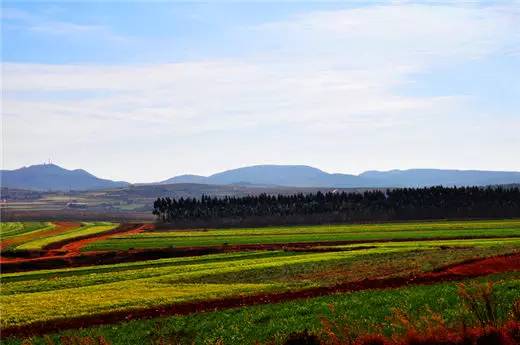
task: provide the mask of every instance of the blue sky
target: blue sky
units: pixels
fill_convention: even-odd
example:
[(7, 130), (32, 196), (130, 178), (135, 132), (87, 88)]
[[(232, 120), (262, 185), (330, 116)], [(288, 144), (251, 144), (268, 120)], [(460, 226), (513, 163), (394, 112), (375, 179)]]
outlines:
[(242, 32), (264, 23), (285, 19), (292, 14), (309, 12), (316, 10), (355, 7), (337, 4), (301, 3), (224, 3), (220, 2), (204, 3), (156, 2), (148, 3), (130, 2), (105, 2), (83, 3), (74, 1), (70, 2), (48, 4), (40, 2), (14, 3), (7, 2), (4, 6), (7, 19), (4, 29), (4, 37), (8, 38), (4, 44), (4, 58), (8, 60), (44, 63), (148, 63), (170, 61), (184, 61), (241, 56), (261, 50), (263, 45), (269, 46), (269, 42), (258, 42)]
[(3, 167), (9, 169), (50, 160), (69, 168), (84, 168), (102, 177), (140, 182), (160, 180), (182, 173), (209, 174), (226, 169), (255, 164), (308, 164), (330, 172), (359, 173), (363, 171), (402, 168), (438, 168), (520, 170), (520, 80), (520, 3), (396, 2), (301, 3), (297, 2), (231, 3), (121, 2), (2, 2), (2, 95)]

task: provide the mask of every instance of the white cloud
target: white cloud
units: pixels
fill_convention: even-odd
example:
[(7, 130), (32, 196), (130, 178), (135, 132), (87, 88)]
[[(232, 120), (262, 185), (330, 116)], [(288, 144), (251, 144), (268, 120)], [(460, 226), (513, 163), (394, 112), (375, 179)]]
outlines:
[[(400, 150), (402, 162), (423, 162), (424, 156), (418, 147), (431, 154), (435, 135), (427, 131), (429, 127), (453, 126), (460, 131), (465, 124), (456, 117), (464, 113), (468, 99), (457, 95), (445, 97), (404, 96), (399, 89), (413, 82), (414, 73), (452, 63), (478, 58), (518, 46), (518, 17), (500, 8), (408, 5), (404, 6), (377, 6), (341, 11), (305, 13), (283, 22), (271, 23), (247, 30), (252, 38), (276, 43), (277, 48), (249, 58), (143, 65), (57, 65), (7, 63), (3, 65), (4, 102), (3, 109), (7, 134), (6, 163), (12, 167), (25, 163), (27, 157), (44, 157), (51, 152), (70, 162), (82, 163), (73, 152), (95, 152), (99, 154), (93, 165), (103, 176), (137, 180), (165, 178), (194, 168), (194, 172), (207, 173), (220, 169), (261, 162), (306, 163), (310, 161), (330, 170), (352, 171), (354, 159), (359, 170), (366, 168), (405, 167), (406, 163), (398, 165), (388, 157)], [(110, 160), (113, 155), (130, 156), (129, 151), (144, 160), (146, 167), (152, 163), (162, 168), (153, 171)], [(162, 158), (166, 153), (179, 157), (178, 166)], [(453, 145), (456, 131), (446, 133), (445, 141)], [(237, 143), (243, 143), (245, 153), (237, 153)], [(461, 160), (448, 154), (446, 158), (455, 164)], [(160, 148), (150, 149), (150, 142), (160, 142)], [(274, 129), (283, 133), (278, 137), (268, 133)], [(117, 175), (115, 170), (129, 168)], [(483, 129), (471, 129), (476, 135)], [(211, 162), (218, 155), (219, 163)], [(371, 160), (363, 163), (363, 156)]]
[[(362, 121), (367, 114), (395, 114), (412, 110), (424, 110), (439, 102), (437, 98), (413, 98), (391, 94), (392, 87), (404, 82), (406, 76), (399, 71), (338, 69), (326, 65), (313, 69), (308, 66), (280, 65), (256, 63), (237, 63), (229, 61), (223, 62), (160, 64), (147, 66), (66, 66), (5, 64), (4, 69), (5, 92), (8, 96), (6, 100), (6, 113), (15, 116), (32, 113), (28, 109), (37, 109), (44, 118), (53, 114), (76, 119), (89, 116), (155, 123), (171, 124), (180, 132), (196, 132), (226, 128), (282, 123), (312, 123), (325, 117), (330, 121), (350, 120), (354, 123)], [(83, 98), (68, 100), (58, 96), (56, 100), (33, 100), (30, 95), (39, 94), (50, 95), (64, 93), (83, 94)], [(90, 98), (88, 91), (96, 94)]]
[(298, 15), (288, 21), (264, 24), (259, 27), (260, 31), (268, 30), (286, 42), (282, 50), (310, 56), (332, 57), (337, 56), (338, 51), (342, 52), (340, 59), (347, 58), (346, 64), (357, 66), (369, 63), (386, 64), (409, 64), (424, 66), (445, 58), (456, 59), (475, 58), (498, 51), (510, 44), (519, 45), (520, 35), (517, 29), (520, 21), (518, 8), (510, 7), (449, 6), (411, 5), (403, 6), (373, 6), (347, 10), (315, 12)]

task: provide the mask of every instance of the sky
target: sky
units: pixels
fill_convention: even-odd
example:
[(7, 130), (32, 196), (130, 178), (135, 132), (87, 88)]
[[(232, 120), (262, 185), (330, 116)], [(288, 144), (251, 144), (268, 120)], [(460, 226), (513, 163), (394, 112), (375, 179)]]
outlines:
[(257, 164), (301, 164), (314, 166), (328, 172), (359, 173), (364, 171), (417, 168), (440, 168), (520, 171), (520, 1), (453, 2), (364, 1), (336, 2), (221, 2), (200, 3), (119, 1), (115, 2), (18, 2), (4, 0), (1, 5), (2, 39), (2, 169), (12, 169), (49, 161), (69, 169), (83, 168), (99, 177), (132, 182), (153, 182), (188, 173), (206, 175), (228, 169)]

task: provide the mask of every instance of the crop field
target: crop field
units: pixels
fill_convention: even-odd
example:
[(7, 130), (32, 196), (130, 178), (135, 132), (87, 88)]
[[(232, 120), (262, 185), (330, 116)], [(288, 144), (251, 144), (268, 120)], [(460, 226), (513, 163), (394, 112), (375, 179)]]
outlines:
[(442, 222), (354, 225), (339, 225), (302, 227), (296, 226), (240, 229), (219, 229), (195, 231), (160, 230), (122, 236), (116, 236), (106, 240), (93, 243), (84, 249), (93, 250), (141, 248), (207, 246), (286, 243), (305, 242), (320, 242), (355, 241), (359, 242), (380, 241), (391, 241), (407, 239), (416, 240), (435, 238), (454, 238), (505, 237), (520, 236), (520, 221), (515, 220), (507, 221), (457, 222)]
[[(421, 313), (438, 313), (449, 326), (457, 323), (464, 309), (457, 291), (459, 283), (494, 282), (497, 319), (508, 319), (514, 302), (520, 299), (520, 220), (456, 221), (260, 228), (172, 230), (155, 227), (151, 224), (75, 223), (2, 223), (2, 248), (15, 249), (13, 256), (2, 258), (0, 304), (2, 344), (60, 344), (65, 337), (101, 337), (109, 344), (147, 343), (226, 344), (282, 343), (290, 333), (306, 330), (318, 333), (323, 327), (323, 317), (332, 322), (346, 322), (357, 333), (376, 332), (393, 333), (392, 324), (389, 320), (397, 308), (411, 317), (420, 319)], [(182, 257), (177, 250), (195, 247), (199, 250)], [(16, 257), (16, 250), (34, 252), (30, 257)], [(469, 314), (464, 316), (469, 324), (478, 322)], [(160, 248), (163, 258), (151, 257)], [(114, 262), (114, 258), (125, 257), (125, 262)]]

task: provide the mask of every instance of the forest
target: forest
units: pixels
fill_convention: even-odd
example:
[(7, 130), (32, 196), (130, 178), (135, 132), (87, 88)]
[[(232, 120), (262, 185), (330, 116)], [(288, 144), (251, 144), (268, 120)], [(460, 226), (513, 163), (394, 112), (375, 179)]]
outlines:
[(178, 221), (228, 219), (245, 219), (249, 217), (267, 217), (272, 220), (296, 218), (301, 216), (308, 220), (315, 218), (324, 221), (356, 221), (379, 220), (486, 218), (507, 218), (520, 216), (520, 189), (516, 187), (447, 187), (438, 186), (423, 188), (406, 188), (366, 191), (362, 193), (354, 192), (320, 192), (309, 194), (279, 195), (262, 194), (255, 196), (235, 197), (231, 196), (219, 197), (211, 197), (204, 195), (200, 198), (179, 198), (161, 197), (156, 199), (153, 206), (153, 213), (161, 223), (172, 223)]

